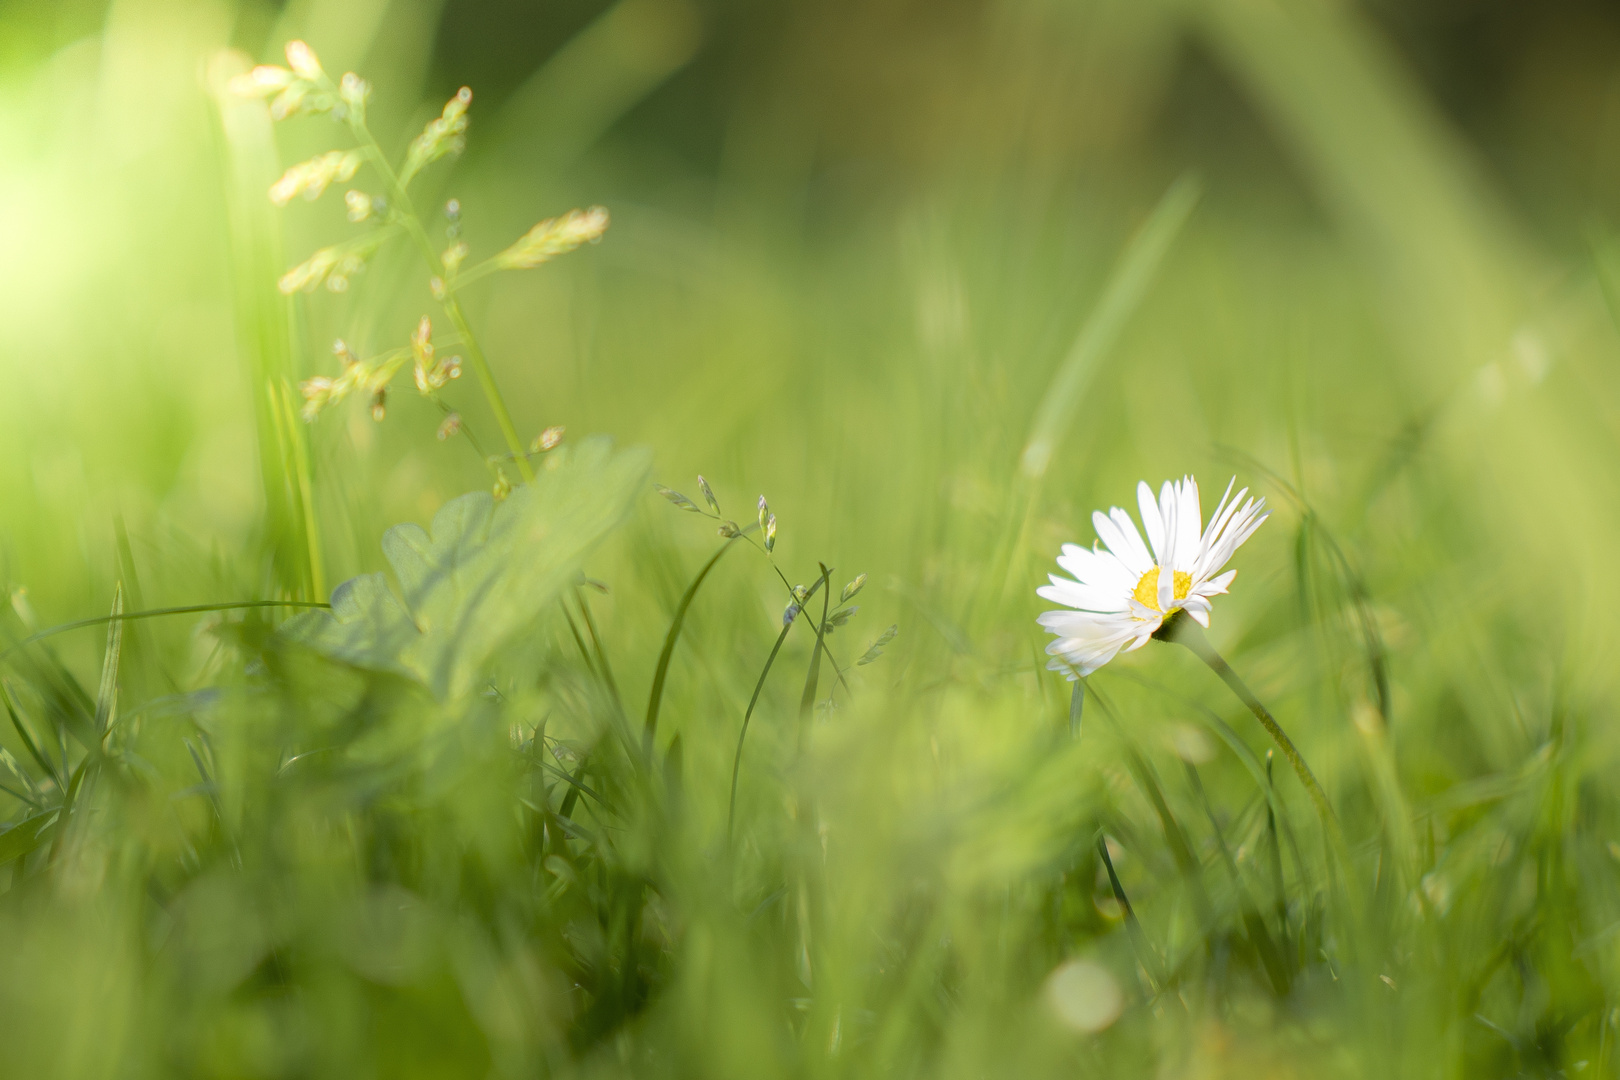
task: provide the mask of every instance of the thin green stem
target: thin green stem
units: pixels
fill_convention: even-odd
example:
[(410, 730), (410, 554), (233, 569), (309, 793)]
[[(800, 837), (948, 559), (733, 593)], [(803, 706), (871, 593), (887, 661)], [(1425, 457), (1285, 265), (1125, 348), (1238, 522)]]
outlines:
[[(533, 482), (534, 473), (491, 369), (457, 301), (447, 285), (440, 301), (461, 338), (470, 362), (524, 481)], [(432, 245), (403, 184), (388, 162), (378, 143), (363, 120), (351, 114), (351, 130), (387, 187), (396, 215), (411, 236), (433, 275), (444, 280), (445, 267)]]
[(687, 612), (696, 594), (706, 578), (723, 555), (731, 549), (737, 537), (731, 537), (711, 557), (696, 576), (680, 600), (668, 631), (659, 657), (649, 698), (644, 727), (646, 743), (650, 750), (655, 734), (668, 670), (676, 644), (679, 639)]
[(524, 448), (489, 365), (456, 299), (447, 293), (442, 301), (444, 309), (463, 338), (468, 357), (519, 471), (525, 482), (532, 482), (535, 474), (524, 452)]
[(750, 721), (770, 671), (796, 619), (784, 625), (772, 648), (758, 679), (743, 719), (735, 752), (728, 805), (727, 832), (728, 850), (732, 839), (741, 759), (745, 740)]
[(1342, 854), (1345, 849), (1341, 830), (1325, 792), (1294, 743), (1269, 711), (1211, 644), (1200, 626), (1186, 614), (1176, 613), (1156, 635), (1185, 646), (1217, 674), (1257, 719), (1293, 767), (1335, 844)]
[(168, 615), (191, 614), (268, 607), (314, 608), (325, 609), (330, 607), (329, 603), (305, 601), (245, 601), (216, 604), (194, 605), (145, 610), (84, 619), (47, 628), (0, 650), (0, 658), (50, 636), (76, 629), (107, 624), (116, 621), (128, 621)]
[[(809, 721), (812, 716), (819, 678), (820, 661), (825, 650), (824, 637), (830, 606), (830, 584), (827, 592), (823, 594), (823, 612), (817, 627), (817, 638), (800, 703), (798, 742), (799, 750), (803, 751)], [(833, 569), (823, 566), (818, 585), (827, 585)]]
[(1155, 992), (1164, 984), (1164, 975), (1159, 969), (1158, 957), (1152, 948), (1123, 887), (1109, 854), (1105, 837), (1100, 830), (1096, 839), (1096, 847), (1107, 874), (1113, 895), (1123, 911), (1129, 935), (1137, 952), (1143, 971), (1147, 973)]

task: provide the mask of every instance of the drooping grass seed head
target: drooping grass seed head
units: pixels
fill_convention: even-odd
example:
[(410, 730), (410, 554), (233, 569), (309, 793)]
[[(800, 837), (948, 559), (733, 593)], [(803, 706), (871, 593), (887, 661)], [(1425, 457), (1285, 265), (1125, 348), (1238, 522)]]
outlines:
[(296, 196), (301, 195), (310, 200), (317, 199), (332, 182), (347, 182), (354, 177), (363, 159), (356, 151), (331, 151), (289, 168), (269, 189), (269, 197), (276, 206), (284, 206)]
[(460, 431), (462, 421), (459, 413), (452, 412), (442, 421), (437, 430), (437, 438), (441, 441), (447, 440)]
[(1050, 575), (1050, 584), (1038, 588), (1037, 595), (1067, 607), (1041, 614), (1039, 623), (1058, 639), (1047, 646), (1051, 669), (1065, 672), (1072, 679), (1089, 675), (1121, 652), (1141, 648), (1179, 611), (1207, 628), (1213, 597), (1227, 592), (1236, 572), (1219, 573), (1241, 544), (1265, 521), (1264, 499), (1245, 499), (1247, 488), (1232, 496), (1230, 482), (1207, 527), (1203, 527), (1196, 481), (1188, 475), (1179, 484), (1166, 481), (1157, 500), (1145, 482), (1138, 485), (1138, 502), (1147, 544), (1126, 510), (1118, 507), (1092, 515), (1099, 540), (1089, 550), (1072, 544), (1064, 545), (1057, 564), (1073, 578)]
[(249, 72), (233, 77), (228, 84), (230, 91), (238, 96), (252, 98), (265, 98), (282, 91), (292, 84), (296, 77), (289, 69), (274, 65), (261, 65), (255, 67)]
[(723, 538), (731, 539), (741, 535), (741, 530), (735, 522), (727, 520), (722, 522), (717, 529), (718, 535)]
[(770, 514), (766, 521), (764, 529), (764, 546), (767, 553), (773, 552), (776, 540), (777, 526), (777, 520), (774, 514)]
[(584, 244), (598, 242), (609, 226), (609, 214), (605, 207), (595, 206), (585, 210), (572, 210), (559, 217), (545, 220), (536, 225), (516, 243), (496, 256), (493, 262), (502, 269), (523, 269), (536, 267), (558, 256), (572, 251)]
[(288, 270), (278, 281), (278, 288), (285, 296), (300, 291), (312, 291), (323, 284), (332, 292), (344, 292), (351, 276), (363, 269), (365, 260), (359, 253), (341, 246), (319, 249), (302, 263)]
[(680, 509), (696, 513), (702, 513), (700, 508), (683, 494), (662, 485), (655, 485), (657, 491), (662, 496)]
[(880, 635), (868, 649), (856, 662), (859, 667), (872, 663), (881, 656), (884, 648), (897, 637), (898, 629), (897, 625), (891, 625)]
[(770, 513), (769, 507), (765, 496), (763, 494), (758, 497), (757, 512), (757, 519), (761, 530), (765, 529)]
[(287, 42), (284, 51), (289, 66), (299, 78), (312, 82), (321, 79), (324, 73), (315, 52), (302, 40), (295, 39)]
[(790, 603), (784, 611), (782, 618), (782, 623), (784, 627), (790, 625), (798, 615), (801, 609), (799, 603)]
[(807, 587), (801, 584), (793, 586), (793, 594), (796, 601), (801, 607), (807, 600), (809, 595), (809, 591)]
[(840, 602), (845, 603), (854, 598), (863, 589), (867, 579), (867, 574), (863, 573), (845, 585), (841, 593)]
[(492, 494), (496, 502), (503, 501), (512, 493), (513, 485), (503, 469), (496, 468), (496, 478), (492, 490)]
[(559, 445), (565, 432), (564, 425), (555, 425), (545, 428), (532, 442), (530, 448), (532, 452), (544, 452), (552, 449)]
[(345, 193), (345, 202), (347, 209), (347, 216), (350, 221), (356, 223), (364, 222), (370, 219), (376, 211), (375, 203), (372, 197), (365, 193), (357, 190), (351, 189)]
[(830, 615), (827, 620), (826, 630), (829, 634), (834, 630), (845, 625), (857, 614), (859, 609), (859, 605), (851, 605), (846, 607), (841, 607)]

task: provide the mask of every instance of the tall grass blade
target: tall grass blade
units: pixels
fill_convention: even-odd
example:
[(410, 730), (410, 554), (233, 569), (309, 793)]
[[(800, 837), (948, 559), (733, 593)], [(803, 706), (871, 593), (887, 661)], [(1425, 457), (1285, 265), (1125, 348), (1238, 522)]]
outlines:
[(278, 587), (290, 596), (311, 600), (324, 599), (312, 502), (307, 499), (313, 488), (303, 430), (287, 409), (286, 390), (299, 375), (293, 353), (290, 304), (275, 284), (284, 269), (279, 220), (266, 193), (281, 173), (268, 112), (262, 102), (239, 97), (227, 87), (231, 78), (249, 69), (247, 58), (227, 51), (214, 56), (207, 73), (221, 128), (231, 256), (231, 271), (239, 344), (247, 364), (254, 405), (260, 475), (267, 519), (269, 551)]
[(693, 580), (679, 601), (660, 652), (649, 697), (644, 726), (645, 737), (649, 748), (655, 735), (670, 663), (690, 606), (706, 578), (726, 552), (732, 548), (739, 538), (731, 536), (705, 564)]
[(95, 730), (99, 738), (104, 742), (116, 720), (119, 669), (123, 646), (125, 624), (122, 618), (124, 602), (123, 586), (121, 582), (116, 586), (113, 605), (108, 624), (108, 632), (96, 702), (95, 721)]
[(1161, 263), (1200, 199), (1201, 182), (1189, 174), (1174, 181), (1143, 225), (1135, 232), (1113, 267), (1101, 295), (1044, 392), (1021, 453), (1003, 535), (984, 583), (997, 592), (985, 600), (992, 603), (1012, 590), (1022, 577), (1023, 555), (1048, 468), (1099, 369), (1156, 278)]

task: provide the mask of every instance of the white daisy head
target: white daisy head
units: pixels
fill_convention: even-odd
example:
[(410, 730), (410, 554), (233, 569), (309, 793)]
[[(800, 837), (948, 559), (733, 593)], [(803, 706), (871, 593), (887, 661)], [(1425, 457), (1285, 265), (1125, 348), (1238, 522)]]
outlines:
[(1036, 590), (1041, 597), (1066, 607), (1039, 615), (1038, 622), (1057, 639), (1048, 645), (1051, 669), (1067, 672), (1071, 679), (1091, 674), (1120, 652), (1142, 647), (1171, 615), (1180, 609), (1207, 629), (1212, 597), (1227, 592), (1236, 571), (1220, 572), (1238, 547), (1265, 521), (1264, 499), (1246, 499), (1247, 487), (1233, 496), (1231, 482), (1205, 528), (1202, 524), (1198, 487), (1190, 475), (1178, 483), (1165, 481), (1157, 500), (1145, 481), (1138, 485), (1138, 501), (1147, 544), (1128, 513), (1118, 506), (1092, 516), (1102, 548), (1065, 544), (1056, 562), (1073, 578), (1050, 575), (1050, 584)]

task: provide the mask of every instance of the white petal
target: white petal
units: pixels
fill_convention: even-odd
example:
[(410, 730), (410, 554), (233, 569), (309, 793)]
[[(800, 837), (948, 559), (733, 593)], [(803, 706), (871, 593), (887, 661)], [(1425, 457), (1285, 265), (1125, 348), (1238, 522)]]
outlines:
[(1094, 512), (1093, 523), (1099, 537), (1112, 553), (1138, 578), (1154, 565), (1134, 525), (1122, 510), (1114, 508), (1110, 515)]
[(1165, 543), (1160, 553), (1157, 587), (1157, 606), (1163, 613), (1171, 610), (1174, 597), (1174, 569), (1176, 565), (1178, 543), (1180, 536), (1179, 520), (1180, 504), (1177, 494), (1171, 482), (1166, 481), (1161, 492), (1160, 505), (1163, 521)]
[(1164, 543), (1163, 523), (1159, 505), (1155, 500), (1151, 490), (1145, 481), (1139, 481), (1138, 494), (1139, 510), (1152, 552), (1157, 557), (1162, 558)]
[(1082, 583), (1091, 586), (1128, 594), (1134, 587), (1140, 575), (1131, 573), (1130, 569), (1110, 552), (1092, 550), (1073, 545), (1064, 545), (1062, 554), (1057, 559), (1058, 565)]
[(1232, 570), (1202, 582), (1196, 582), (1190, 591), (1190, 596), (1198, 596), (1208, 598), (1226, 593), (1231, 582), (1235, 577), (1236, 571)]
[(1187, 572), (1191, 571), (1199, 553), (1202, 522), (1199, 493), (1195, 479), (1186, 475), (1181, 483), (1178, 494), (1178, 532), (1176, 540), (1176, 556), (1175, 568)]
[(1047, 600), (1085, 611), (1123, 613), (1125, 609), (1125, 596), (1118, 592), (1101, 589), (1054, 575), (1048, 575), (1052, 584), (1037, 588), (1037, 594)]
[(1235, 476), (1230, 481), (1215, 509), (1202, 536), (1202, 546), (1207, 548), (1214, 539), (1217, 532), (1217, 525), (1227, 507), (1229, 498), (1235, 483)]

